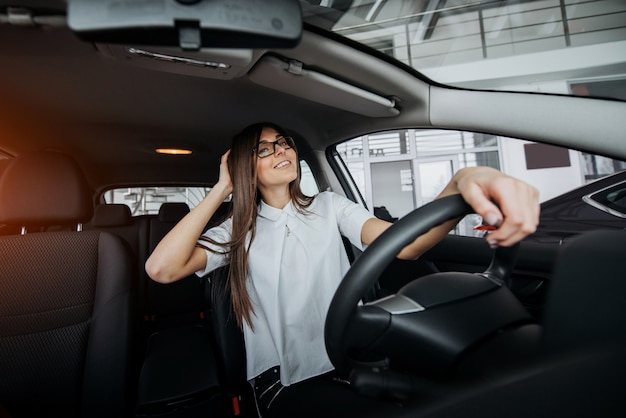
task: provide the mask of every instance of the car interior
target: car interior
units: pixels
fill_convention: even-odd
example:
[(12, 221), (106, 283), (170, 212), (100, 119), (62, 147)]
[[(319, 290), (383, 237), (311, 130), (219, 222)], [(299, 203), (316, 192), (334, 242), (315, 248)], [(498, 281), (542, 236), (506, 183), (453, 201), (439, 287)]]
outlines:
[[(154, 212), (137, 214), (130, 204), (108, 200), (110, 190), (138, 187), (197, 187), (209, 190), (218, 180), (220, 159), (236, 132), (257, 121), (271, 121), (285, 127), (295, 141), (300, 159), (310, 168), (318, 191), (333, 190), (362, 205), (365, 200), (337, 150), (337, 144), (370, 133), (407, 129), (467, 130), (564, 147), (626, 161), (626, 99), (463, 87), (436, 81), (415, 68), (358, 41), (358, 29), (367, 22), (346, 13), (398, 9), (410, 15), (409, 22), (437, 26), (434, 9), (454, 14), (463, 6), (486, 12), (496, 7), (544, 6), (544, 0), (491, 2), (447, 1), (147, 0), (0, 0), (0, 361), (0, 417), (260, 417), (246, 375), (245, 343), (230, 304), (227, 268), (165, 285), (149, 279), (144, 263), (161, 239), (194, 207), (186, 202), (163, 201)], [(491, 250), (483, 238), (450, 234), (415, 262), (395, 259), (399, 249), (440, 223), (473, 214), (471, 207), (457, 195), (427, 203), (394, 220), (394, 225), (363, 252), (346, 243), (351, 268), (334, 295), (325, 324), (325, 346), (334, 367), (354, 392), (354, 417), (486, 417), (621, 416), (626, 412), (624, 351), (626, 347), (625, 266), (626, 231), (620, 222), (569, 233), (565, 242), (542, 242), (531, 237), (514, 246)], [(306, 385), (286, 399), (276, 416), (347, 416), (320, 389)], [(218, 226), (230, 213), (232, 202), (226, 200), (206, 227)], [(606, 66), (615, 74), (626, 74), (626, 56), (621, 63)], [(598, 184), (581, 189), (587, 197)], [(410, 14), (418, 2), (423, 12)], [(168, 156), (155, 149), (174, 149)], [(364, 408), (374, 398), (377, 408)]]

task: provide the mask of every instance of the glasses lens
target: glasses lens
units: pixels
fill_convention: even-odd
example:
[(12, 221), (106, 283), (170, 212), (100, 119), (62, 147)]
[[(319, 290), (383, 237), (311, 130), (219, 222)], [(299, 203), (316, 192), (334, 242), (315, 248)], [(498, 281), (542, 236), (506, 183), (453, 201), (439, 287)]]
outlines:
[(260, 142), (258, 146), (254, 149), (256, 153), (259, 158), (264, 158), (274, 154), (276, 150), (276, 146), (279, 146), (284, 149), (294, 148), (294, 143), (292, 137), (282, 137), (274, 142)]
[(275, 143), (285, 149), (294, 148), (294, 143), (292, 137), (290, 137), (286, 136), (279, 139), (279, 140)]
[(257, 150), (257, 155), (261, 158), (263, 158), (273, 154), (274, 152), (274, 148), (272, 143), (264, 142), (263, 142), (258, 145)]

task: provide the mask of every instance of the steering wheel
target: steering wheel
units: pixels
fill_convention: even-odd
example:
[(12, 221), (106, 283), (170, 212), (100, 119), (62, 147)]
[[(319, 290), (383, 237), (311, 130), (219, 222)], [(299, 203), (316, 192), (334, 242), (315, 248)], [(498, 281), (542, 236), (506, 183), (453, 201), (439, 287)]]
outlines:
[[(449, 369), (467, 350), (494, 333), (513, 324), (531, 321), (531, 316), (505, 285), (514, 264), (517, 246), (495, 250), (490, 266), (482, 273), (463, 273), (459, 272), (437, 273), (422, 277), (406, 285), (395, 294), (366, 304), (359, 304), (362, 298), (404, 246), (439, 224), (475, 212), (459, 195), (451, 195), (434, 201), (415, 210), (398, 221), (374, 241), (351, 266), (332, 299), (325, 325), (325, 344), (331, 361), (339, 373), (347, 376), (355, 364), (385, 365), (396, 366), (422, 376), (433, 377), (445, 375)], [(366, 361), (354, 354), (369, 351)]]

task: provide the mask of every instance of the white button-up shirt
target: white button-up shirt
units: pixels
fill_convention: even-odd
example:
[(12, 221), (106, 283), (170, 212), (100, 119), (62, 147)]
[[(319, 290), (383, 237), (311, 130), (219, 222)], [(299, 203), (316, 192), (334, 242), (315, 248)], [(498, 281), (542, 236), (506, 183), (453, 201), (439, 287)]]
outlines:
[[(353, 245), (362, 250), (361, 227), (373, 215), (359, 205), (333, 192), (322, 192), (316, 196), (306, 214), (299, 213), (290, 202), (284, 209), (278, 209), (261, 202), (256, 227), (256, 236), (250, 247), (247, 287), (254, 310), (253, 321), (254, 333), (246, 323), (244, 327), (244, 337), (246, 346), (248, 379), (252, 379), (271, 367), (281, 366), (281, 383), (286, 386), (331, 371), (333, 367), (327, 355), (324, 340), (324, 328), (326, 316), (331, 300), (340, 282), (350, 266), (342, 240), (341, 235), (347, 237)], [(202, 234), (219, 242), (230, 241), (231, 219)], [(227, 256), (207, 251), (207, 264), (204, 270), (197, 272), (201, 276), (228, 263)], [(207, 241), (199, 241), (202, 245), (207, 246)]]

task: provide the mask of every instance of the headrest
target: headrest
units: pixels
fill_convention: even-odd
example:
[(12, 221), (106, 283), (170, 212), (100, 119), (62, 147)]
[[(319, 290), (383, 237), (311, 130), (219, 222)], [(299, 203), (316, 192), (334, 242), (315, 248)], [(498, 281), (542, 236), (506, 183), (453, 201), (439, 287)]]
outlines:
[(175, 223), (177, 222), (190, 212), (190, 208), (186, 203), (180, 202), (166, 202), (161, 205), (159, 211), (158, 218), (160, 222), (166, 222)]
[(11, 162), (5, 169), (0, 181), (0, 223), (24, 226), (31, 225), (67, 225), (88, 222), (93, 212), (93, 202), (89, 187), (80, 169), (74, 160), (65, 154), (49, 151), (40, 151), (31, 153), (22, 154), (15, 158)]
[(124, 226), (128, 225), (132, 223), (132, 215), (129, 207), (124, 204), (101, 204), (96, 206), (93, 217), (91, 222), (94, 227), (101, 227)]

